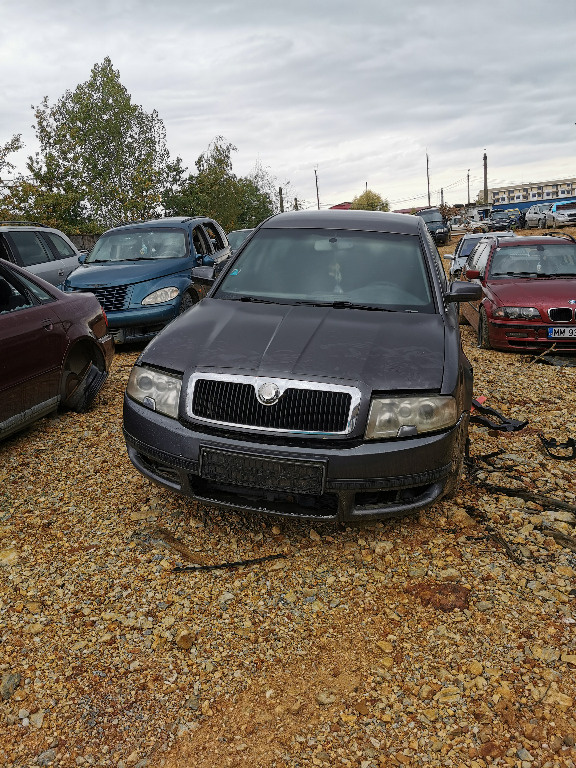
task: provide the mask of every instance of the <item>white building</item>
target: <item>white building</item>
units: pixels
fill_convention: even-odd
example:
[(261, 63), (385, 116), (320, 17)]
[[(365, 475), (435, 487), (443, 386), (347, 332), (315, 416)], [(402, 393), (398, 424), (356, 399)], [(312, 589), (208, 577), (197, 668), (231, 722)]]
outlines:
[[(488, 189), (488, 204), (495, 205), (506, 203), (522, 203), (537, 201), (555, 200), (576, 195), (576, 177), (552, 181), (530, 182), (509, 186), (501, 186)], [(478, 199), (483, 199), (483, 190), (480, 190)]]

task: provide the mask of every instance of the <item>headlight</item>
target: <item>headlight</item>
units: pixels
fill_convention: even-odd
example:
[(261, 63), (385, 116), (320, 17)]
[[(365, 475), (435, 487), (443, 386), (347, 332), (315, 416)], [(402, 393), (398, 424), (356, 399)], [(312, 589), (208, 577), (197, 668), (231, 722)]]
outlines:
[(142, 301), (142, 305), (150, 305), (168, 302), (176, 298), (179, 294), (179, 289), (175, 287), (166, 287), (157, 290), (146, 296)]
[(517, 320), (520, 319), (540, 319), (540, 314), (537, 308), (531, 307), (522, 307), (504, 306), (495, 309), (493, 312), (494, 317), (498, 317)]
[(178, 414), (178, 409), (182, 380), (177, 375), (169, 374), (145, 367), (136, 366), (132, 369), (127, 386), (127, 395), (146, 407), (170, 417), (177, 418)]
[(457, 421), (457, 407), (455, 399), (449, 396), (427, 396), (421, 397), (375, 398), (372, 401), (365, 435), (365, 439), (372, 439), (393, 438), (401, 435), (400, 431), (405, 427), (408, 434), (418, 434), (435, 431), (453, 426)]

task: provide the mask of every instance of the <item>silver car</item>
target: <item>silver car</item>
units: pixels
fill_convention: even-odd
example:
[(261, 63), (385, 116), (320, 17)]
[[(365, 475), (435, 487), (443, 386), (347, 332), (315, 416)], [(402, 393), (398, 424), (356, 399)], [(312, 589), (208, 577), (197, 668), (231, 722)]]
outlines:
[(55, 286), (59, 286), (73, 270), (77, 268), (79, 264), (78, 258), (81, 253), (64, 233), (56, 229), (39, 224), (28, 222), (0, 221), (0, 257), (25, 269)]
[(451, 281), (460, 279), (462, 271), (471, 253), (480, 240), (488, 239), (498, 237), (515, 237), (514, 231), (508, 230), (491, 233), (473, 233), (465, 234), (460, 240), (454, 254), (447, 254), (442, 258), (452, 262), (449, 271), (449, 276)]
[(546, 228), (555, 228), (563, 226), (576, 226), (576, 202), (567, 202), (565, 203), (553, 203), (546, 212)]
[(525, 228), (545, 228), (546, 224), (546, 213), (550, 208), (550, 203), (540, 203), (530, 206), (527, 210), (525, 216)]

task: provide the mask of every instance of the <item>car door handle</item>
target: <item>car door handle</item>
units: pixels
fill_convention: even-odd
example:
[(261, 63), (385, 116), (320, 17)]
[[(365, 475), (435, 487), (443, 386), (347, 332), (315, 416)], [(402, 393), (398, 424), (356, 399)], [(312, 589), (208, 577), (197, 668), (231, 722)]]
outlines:
[(53, 321), (50, 319), (46, 319), (42, 321), (42, 327), (48, 331), (54, 330), (53, 329)]
[(65, 275), (65, 271), (62, 269), (58, 271), (58, 275), (60, 276), (64, 276)]

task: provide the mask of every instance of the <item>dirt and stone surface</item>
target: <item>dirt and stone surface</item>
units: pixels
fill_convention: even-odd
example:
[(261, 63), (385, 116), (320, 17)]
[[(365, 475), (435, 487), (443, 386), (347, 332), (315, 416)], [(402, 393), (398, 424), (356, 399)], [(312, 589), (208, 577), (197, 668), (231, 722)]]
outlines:
[[(149, 483), (130, 465), (121, 432), (122, 393), (137, 352), (118, 351), (108, 383), (90, 413), (52, 416), (0, 445), (0, 765), (6, 768), (34, 766), (114, 766), (118, 768), (198, 768), (312, 766), (505, 766), (557, 768), (576, 765), (576, 562), (574, 461), (558, 461), (544, 453), (538, 433), (563, 441), (576, 436), (576, 368), (540, 364), (530, 356), (478, 350), (472, 329), (464, 327), (462, 341), (475, 369), (475, 394), (506, 415), (530, 422), (521, 432), (503, 433), (471, 425), (471, 457), (457, 496), (411, 518), (346, 527), (284, 521), (199, 506)], [(232, 562), (272, 555), (284, 556), (245, 567), (175, 573), (174, 566)], [(539, 494), (538, 500), (493, 491), (486, 484)]]

